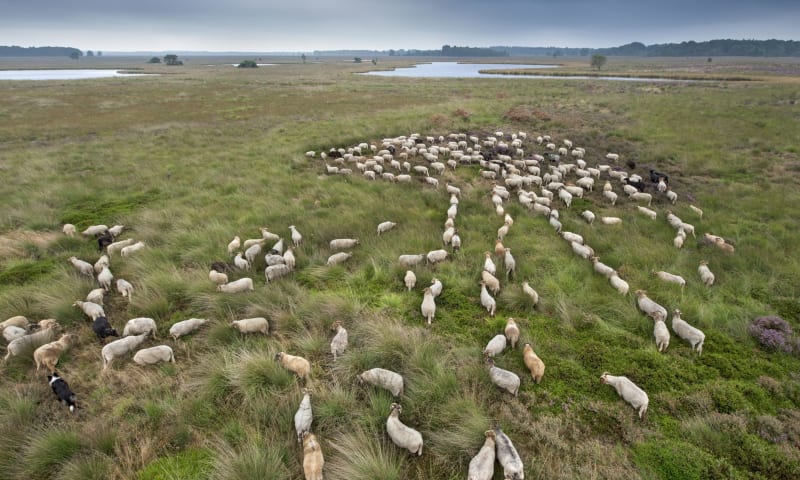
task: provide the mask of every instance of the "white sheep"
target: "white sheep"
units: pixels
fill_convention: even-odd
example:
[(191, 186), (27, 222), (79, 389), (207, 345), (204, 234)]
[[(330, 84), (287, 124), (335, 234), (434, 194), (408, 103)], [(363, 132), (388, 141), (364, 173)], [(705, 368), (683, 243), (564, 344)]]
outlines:
[(354, 238), (341, 238), (339, 239), (335, 239), (330, 241), (329, 246), (331, 250), (341, 250), (354, 248), (355, 246), (359, 245), (359, 240)]
[(637, 290), (635, 293), (637, 297), (637, 304), (639, 309), (649, 316), (653, 316), (656, 311), (660, 312), (665, 319), (668, 314), (667, 310), (662, 306), (651, 299), (647, 296), (647, 292), (644, 290)]
[(666, 196), (669, 201), (674, 205), (676, 204), (678, 196), (677, 193), (672, 190), (668, 188), (665, 193)]
[(275, 265), (270, 265), (265, 268), (265, 276), (267, 283), (282, 277), (290, 274), (292, 270), (289, 265), (285, 264), (279, 264)]
[[(6, 361), (12, 356), (16, 356), (26, 352), (30, 352), (47, 343), (54, 341), (58, 330), (61, 328), (57, 321), (53, 319), (47, 319), (38, 322), (40, 330), (33, 333), (21, 336), (10, 341), (7, 346), (7, 353), (3, 360)], [(4, 329), (9, 329), (14, 327), (21, 328), (16, 325), (7, 325)]]
[(634, 383), (625, 376), (611, 376), (608, 372), (604, 372), (601, 377), (601, 382), (614, 387), (619, 395), (637, 411), (641, 420), (646, 412), (649, 403), (649, 399), (646, 393)]
[(348, 252), (339, 252), (329, 256), (327, 260), (326, 265), (336, 265), (345, 261), (352, 257), (352, 253)]
[(523, 349), (523, 359), (526, 366), (530, 371), (533, 381), (538, 384), (541, 382), (545, 371), (545, 364), (541, 359), (534, 351), (530, 343), (525, 343)]
[[(263, 239), (268, 241), (272, 241), (274, 242), (279, 240), (280, 236), (274, 233), (269, 231), (268, 227), (262, 227), (259, 229)], [(228, 253), (238, 250), (238, 246)]]
[(593, 268), (595, 272), (606, 277), (609, 277), (615, 273), (615, 270), (611, 267), (601, 262), (597, 256), (591, 256), (590, 259), (593, 264)]
[(487, 357), (486, 363), (492, 383), (514, 395), (517, 396), (520, 384), (520, 378), (515, 373), (495, 366), (494, 363), (493, 358)]
[(116, 283), (116, 287), (118, 292), (129, 302), (132, 300), (132, 294), (134, 290), (133, 285), (129, 282), (123, 279), (118, 279)]
[(695, 228), (692, 224), (689, 224), (685, 222), (681, 222), (679, 228), (683, 229), (687, 234), (691, 234), (696, 239)]
[(608, 276), (609, 281), (613, 288), (615, 288), (619, 293), (623, 295), (627, 295), (629, 291), (629, 284), (624, 280), (619, 277), (615, 269), (610, 276)]
[(689, 205), (689, 208), (693, 210), (699, 217), (701, 220), (703, 217), (703, 210), (698, 207), (694, 205)]
[(495, 433), (492, 429), (485, 432), (485, 440), (484, 444), (477, 454), (470, 460), (468, 470), (468, 480), (491, 480), (494, 474), (495, 450)]
[(103, 304), (104, 296), (106, 292), (103, 288), (97, 288), (92, 290), (87, 294), (86, 299), (87, 302), (95, 303), (102, 306)]
[(310, 361), (300, 356), (291, 355), (284, 352), (278, 352), (274, 358), (279, 361), (284, 368), (295, 373), (301, 378), (307, 381), (309, 377), (311, 369)]
[(171, 347), (166, 345), (159, 345), (137, 351), (133, 358), (134, 362), (140, 365), (150, 365), (162, 362), (170, 362), (175, 363), (174, 353)]
[(331, 329), (336, 332), (330, 344), (332, 354), (334, 358), (335, 362), (339, 356), (343, 355), (348, 346), (348, 331), (341, 325), (341, 321), (337, 320), (332, 325)]
[(682, 311), (675, 309), (673, 313), (672, 322), (672, 329), (679, 337), (687, 341), (691, 344), (692, 351), (697, 351), (701, 356), (705, 335), (702, 331), (692, 326), (680, 317)]
[(94, 273), (93, 265), (88, 262), (81, 260), (74, 256), (73, 256), (68, 259), (73, 265), (80, 274), (92, 277)]
[(402, 376), (395, 372), (381, 368), (372, 368), (374, 369), (367, 370), (356, 376), (360, 384), (365, 382), (378, 387), (386, 389), (395, 397), (401, 397), (404, 389), (404, 381)]
[(661, 280), (666, 281), (664, 282), (672, 283), (680, 285), (682, 291), (685, 286), (686, 282), (684, 278), (678, 275), (673, 274), (665, 271), (653, 271), (652, 274)]
[(422, 315), (426, 318), (427, 324), (430, 325), (435, 315), (436, 307), (435, 300), (435, 296), (433, 295), (431, 287), (426, 287), (423, 293), (423, 300), (421, 304), (421, 311)]
[(393, 228), (398, 224), (394, 223), (396, 222), (386, 221), (379, 224), (378, 223), (377, 230), (377, 234), (380, 235), (383, 233), (387, 232)]
[(502, 353), (505, 349), (507, 345), (507, 340), (504, 334), (498, 334), (489, 341), (486, 346), (483, 352), (485, 357), (493, 357)]
[(496, 456), (498, 461), (504, 470), (504, 480), (524, 480), (524, 465), (517, 451), (509, 437), (496, 425), (494, 429), (495, 434), (496, 452)]
[(708, 287), (712, 286), (715, 280), (715, 276), (710, 270), (707, 266), (708, 262), (704, 260), (699, 263), (698, 272), (702, 283)]
[(614, 206), (615, 205), (618, 198), (618, 196), (615, 192), (611, 191), (603, 191), (603, 194), (602, 194), (604, 198), (608, 199), (612, 206)]
[(211, 269), (209, 272), (209, 278), (214, 284), (218, 285), (222, 285), (228, 283), (228, 278), (227, 274)]
[(266, 318), (262, 317), (255, 317), (238, 320), (234, 320), (230, 322), (230, 326), (238, 330), (242, 333), (261, 333), (265, 335), (269, 335), (269, 324)]
[(491, 257), (491, 253), (487, 251), (483, 253), (485, 257), (484, 263), (483, 270), (488, 272), (493, 275), (496, 275), (496, 266), (494, 262)]
[(102, 316), (106, 316), (103, 308), (101, 305), (91, 302), (74, 301), (73, 306), (81, 308), (85, 315), (94, 320), (98, 317)]
[(59, 340), (41, 345), (33, 351), (33, 356), (36, 366), (37, 373), (43, 364), (49, 370), (52, 375), (55, 371), (55, 368), (60, 356), (75, 343), (77, 342), (77, 335), (73, 334), (63, 334)]
[(323, 480), (324, 457), (319, 442), (315, 434), (305, 431), (302, 437), (303, 453), (303, 468), (305, 480)]
[(668, 348), (670, 337), (670, 335), (664, 321), (665, 319), (661, 311), (656, 311), (653, 316), (654, 322), (654, 336), (657, 348), (659, 352), (664, 352)]
[(259, 244), (263, 246), (265, 243), (265, 239), (262, 237), (258, 238), (253, 238), (245, 240), (242, 244), (242, 248), (246, 250), (254, 245)]
[(569, 191), (562, 187), (558, 189), (558, 194), (559, 198), (564, 204), (568, 209), (570, 207), (572, 202), (573, 196)]
[(496, 308), (496, 302), (494, 298), (490, 295), (486, 287), (486, 285), (482, 280), (480, 283), (481, 289), (480, 298), (481, 304), (487, 311), (491, 316), (494, 316)]
[(506, 325), (504, 329), (504, 334), (506, 338), (511, 345), (511, 349), (515, 349), (520, 337), (520, 331), (518, 326), (513, 318), (509, 317), (507, 321)]
[(28, 329), (14, 325), (8, 325), (2, 330), (3, 336), (8, 344), (16, 339), (23, 337), (28, 334)]
[(72, 224), (68, 223), (63, 225), (62, 230), (63, 233), (68, 236), (74, 236), (76, 232), (76, 226)]
[(154, 319), (146, 317), (138, 317), (127, 321), (123, 331), (123, 337), (132, 336), (132, 335), (151, 334), (154, 339), (157, 337), (157, 326)]
[(144, 342), (148, 334), (149, 333), (144, 333), (137, 336), (129, 336), (110, 342), (103, 347), (101, 351), (101, 355), (103, 362), (103, 371), (110, 367), (114, 359), (128, 354)]
[(10, 326), (15, 326), (21, 328), (27, 328), (29, 324), (28, 319), (24, 316), (13, 316), (0, 323), (0, 331)]
[(109, 244), (106, 248), (106, 252), (109, 257), (118, 252), (122, 250), (122, 248), (135, 244), (135, 240), (131, 238), (123, 240), (119, 241)]
[(423, 451), (423, 439), (420, 433), (402, 423), (399, 419), (399, 415), (402, 411), (401, 405), (394, 402), (391, 406), (391, 410), (386, 423), (387, 432), (392, 440), (398, 447), (407, 449), (413, 454), (421, 456)]
[(255, 263), (257, 257), (261, 254), (263, 242), (264, 242), (261, 238), (255, 243), (247, 247), (244, 253), (245, 258), (251, 265)]
[(416, 276), (413, 271), (409, 270), (407, 270), (404, 277), (404, 283), (408, 291), (411, 291), (414, 287), (416, 283)]
[(234, 265), (238, 268), (242, 270), (250, 270), (251, 266), (251, 262), (244, 258), (242, 252), (238, 252), (234, 259)]
[(188, 334), (196, 330), (207, 323), (208, 319), (194, 318), (177, 322), (171, 326), (169, 332), (175, 341), (180, 337)]
[(637, 207), (637, 211), (638, 211), (646, 216), (652, 220), (656, 220), (657, 216), (657, 212), (646, 207), (638, 206)]
[(601, 216), (601, 223), (605, 225), (618, 225), (623, 223), (622, 219), (618, 217), (605, 216)]
[(299, 246), (302, 241), (302, 236), (300, 232), (298, 231), (294, 225), (290, 225), (289, 228), (291, 231), (291, 236), (293, 243), (295, 247)]
[(416, 265), (422, 262), (425, 258), (425, 254), (420, 254), (416, 255), (412, 254), (406, 254), (398, 256), (398, 261), (400, 266), (408, 268)]
[(579, 243), (572, 241), (574, 242), (570, 242), (571, 247), (574, 253), (579, 256), (585, 259), (591, 258), (594, 254), (594, 250), (587, 245), (583, 245)]
[(497, 294), (500, 289), (500, 283), (498, 279), (493, 275), (486, 270), (482, 270), (481, 274), (481, 278), (488, 290), (490, 290), (493, 294)]
[(132, 254), (140, 251), (145, 248), (145, 243), (141, 241), (132, 244), (124, 247), (120, 250), (120, 254), (124, 257), (126, 257)]
[(97, 275), (97, 279), (100, 286), (106, 291), (110, 291), (111, 287), (112, 281), (114, 277), (110, 270), (107, 266), (103, 266), (101, 272)]
[(125, 225), (119, 225), (119, 224), (113, 226), (108, 229), (108, 232), (115, 238), (119, 236), (122, 232), (125, 227)]
[(246, 292), (254, 290), (253, 284), (253, 280), (249, 278), (245, 277), (229, 283), (217, 286), (217, 291), (225, 293), (239, 293)]
[(526, 280), (522, 285), (522, 289), (524, 293), (530, 297), (534, 308), (535, 308), (539, 301), (539, 296), (537, 292), (531, 287)]
[(673, 245), (677, 248), (682, 248), (684, 244), (687, 237), (685, 232), (682, 228), (680, 229), (679, 229), (676, 235), (673, 240)]
[(461, 190), (457, 187), (454, 186), (447, 182), (446, 186), (446, 190), (449, 194), (458, 196), (459, 198), (461, 195)]
[(94, 236), (99, 235), (103, 233), (108, 230), (108, 226), (100, 224), (102, 225), (93, 225), (88, 227), (81, 233), (85, 236)]
[(297, 436), (298, 442), (302, 442), (303, 434), (311, 431), (311, 426), (313, 422), (313, 413), (311, 403), (311, 396), (309, 391), (307, 388), (303, 388), (303, 397), (294, 416), (294, 424)]
[(450, 244), (454, 252), (458, 251), (461, 248), (462, 244), (461, 238), (458, 234), (458, 233), (457, 229), (456, 231), (452, 237), (451, 240)]
[(669, 225), (675, 229), (679, 229), (682, 225), (683, 223), (681, 219), (675, 215), (669, 210), (668, 211), (667, 209), (665, 218)]
[(429, 251), (426, 256), (426, 260), (428, 264), (435, 264), (445, 260), (449, 254), (446, 250), (440, 249), (438, 250)]
[(516, 263), (514, 258), (511, 252), (511, 248), (504, 248), (504, 267), (505, 265), (507, 279), (511, 278), (515, 272)]
[(104, 254), (97, 260), (93, 266), (93, 267), (95, 274), (99, 274), (104, 266), (109, 267), (110, 263), (108, 255)]

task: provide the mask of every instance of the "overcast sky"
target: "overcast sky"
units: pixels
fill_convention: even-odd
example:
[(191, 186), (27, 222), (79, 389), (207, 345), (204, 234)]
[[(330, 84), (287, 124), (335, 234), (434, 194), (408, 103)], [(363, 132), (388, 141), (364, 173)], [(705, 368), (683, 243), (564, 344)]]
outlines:
[(637, 41), (647, 44), (726, 38), (800, 40), (800, 0), (468, 0), (60, 0), (0, 0), (0, 45), (41, 46), (72, 46), (83, 50), (132, 51), (202, 50), (207, 51), (303, 51), (345, 49), (436, 49), (445, 44), (478, 47), (497, 45), (579, 47), (610, 47)]

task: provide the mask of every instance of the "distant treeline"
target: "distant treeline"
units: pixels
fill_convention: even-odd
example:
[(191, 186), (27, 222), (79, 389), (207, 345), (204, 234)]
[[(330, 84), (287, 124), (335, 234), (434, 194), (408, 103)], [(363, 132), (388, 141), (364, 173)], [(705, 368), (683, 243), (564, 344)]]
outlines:
[(491, 48), (467, 47), (444, 45), (441, 49), (435, 50), (400, 49), (396, 50), (392, 49), (388, 50), (348, 50), (314, 51), (313, 56), (362, 56), (366, 57), (373, 56), (419, 56), (434, 57), (438, 56), (447, 57), (500, 57), (509, 55), (508, 51)]
[(31, 47), (9, 46), (0, 46), (0, 57), (36, 57), (40, 56), (55, 57), (69, 57), (76, 53), (80, 56), (84, 55), (79, 49), (68, 47)]

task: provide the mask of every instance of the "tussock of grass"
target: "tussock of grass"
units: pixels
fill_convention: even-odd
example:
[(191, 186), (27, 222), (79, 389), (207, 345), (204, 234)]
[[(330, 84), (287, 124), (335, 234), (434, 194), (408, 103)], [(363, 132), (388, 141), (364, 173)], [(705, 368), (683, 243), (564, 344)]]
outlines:
[(82, 444), (77, 432), (61, 430), (54, 430), (37, 435), (33, 435), (23, 450), (21, 461), (17, 467), (22, 475), (34, 479), (45, 479), (50, 477), (54, 471), (58, 471), (64, 464), (81, 450)]
[(274, 446), (270, 437), (260, 433), (250, 434), (248, 441), (238, 448), (231, 447), (222, 441), (217, 441), (213, 448), (215, 452), (215, 458), (209, 478), (213, 480), (243, 480), (250, 479), (279, 480), (289, 477), (290, 471), (284, 461), (284, 454), (283, 450)]
[(337, 454), (326, 462), (326, 474), (332, 479), (373, 480), (377, 478), (389, 480), (399, 480), (405, 478), (405, 474), (408, 467), (403, 455), (390, 441), (378, 439), (375, 435), (361, 429), (356, 429), (346, 432), (341, 432), (330, 439), (329, 445)]

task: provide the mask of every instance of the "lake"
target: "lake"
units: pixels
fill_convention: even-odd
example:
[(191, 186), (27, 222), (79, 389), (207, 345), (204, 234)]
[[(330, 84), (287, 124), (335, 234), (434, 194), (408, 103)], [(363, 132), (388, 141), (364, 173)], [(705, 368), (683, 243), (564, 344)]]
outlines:
[(479, 72), (483, 70), (536, 69), (546, 69), (559, 68), (555, 65), (511, 64), (474, 64), (451, 62), (434, 62), (386, 71), (377, 71), (365, 72), (360, 74), (390, 77), (435, 78), (515, 78), (538, 79), (562, 79), (566, 80), (573, 79), (590, 79), (651, 82), (686, 82), (689, 80), (681, 80), (662, 78), (598, 76), (573, 76), (539, 75), (489, 74)]
[(78, 69), (55, 69), (51, 70), (42, 69), (38, 70), (0, 70), (0, 80), (72, 80), (117, 77), (127, 77), (147, 75), (148, 74), (130, 74), (122, 73), (118, 70)]

